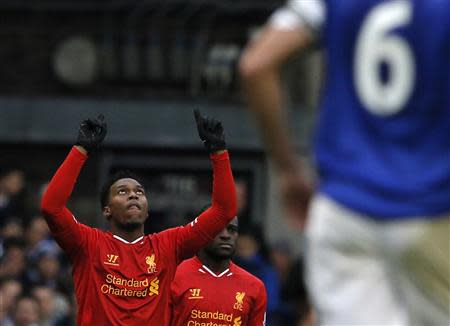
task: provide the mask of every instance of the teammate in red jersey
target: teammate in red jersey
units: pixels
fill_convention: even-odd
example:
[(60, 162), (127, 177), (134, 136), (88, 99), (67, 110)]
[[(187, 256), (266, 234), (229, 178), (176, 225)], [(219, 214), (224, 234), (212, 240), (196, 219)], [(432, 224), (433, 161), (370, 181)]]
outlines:
[(144, 223), (148, 216), (148, 204), (143, 186), (138, 180), (128, 177), (113, 178), (107, 187), (108, 191), (102, 197), (103, 213), (109, 222), (110, 232), (106, 232), (80, 224), (66, 207), (66, 203), (69, 198), (80, 171), (89, 153), (100, 146), (106, 134), (106, 126), (102, 117), (92, 120), (86, 120), (81, 123), (77, 142), (52, 179), (42, 200), (42, 209), (52, 233), (58, 243), (66, 252), (73, 266), (73, 276), (78, 306), (77, 325), (148, 325), (159, 326), (165, 324), (169, 314), (168, 306), (170, 291), (170, 284), (175, 274), (177, 265), (183, 260), (192, 256), (216, 236), (236, 216), (236, 198), (233, 178), (221, 123), (203, 116), (196, 111), (196, 119), (199, 135), (210, 153), (214, 173), (212, 199), (212, 205), (192, 222), (183, 227), (172, 228), (156, 234), (144, 235)]
[(235, 250), (236, 241), (238, 236), (238, 221), (235, 217), (207, 246), (200, 250), (197, 256), (183, 262), (178, 268), (171, 289), (170, 307), (171, 313), (171, 319), (170, 326), (201, 326), (205, 325), (230, 326), (260, 326), (265, 325), (265, 318), (267, 302), (266, 291), (262, 281), (233, 263), (231, 258)]

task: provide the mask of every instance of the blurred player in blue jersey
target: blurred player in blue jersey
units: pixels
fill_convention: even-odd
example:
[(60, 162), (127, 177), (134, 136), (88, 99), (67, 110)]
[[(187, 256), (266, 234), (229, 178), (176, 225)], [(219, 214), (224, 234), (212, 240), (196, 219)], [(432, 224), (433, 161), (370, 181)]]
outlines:
[[(450, 173), (450, 0), (293, 0), (274, 13), (259, 37), (249, 44), (240, 61), (240, 70), (246, 95), (278, 173), (280, 187), (290, 213), (304, 221), (306, 210), (309, 206), (306, 230), (307, 241), (307, 281), (320, 323), (331, 325), (405, 325), (449, 325), (450, 305), (449, 267)], [(315, 138), (314, 157), (319, 177), (315, 197), (308, 203), (308, 186), (301, 173), (289, 134), (288, 117), (283, 108), (282, 86), (280, 82), (280, 68), (295, 51), (318, 44), (322, 45), (326, 63), (326, 71)]]

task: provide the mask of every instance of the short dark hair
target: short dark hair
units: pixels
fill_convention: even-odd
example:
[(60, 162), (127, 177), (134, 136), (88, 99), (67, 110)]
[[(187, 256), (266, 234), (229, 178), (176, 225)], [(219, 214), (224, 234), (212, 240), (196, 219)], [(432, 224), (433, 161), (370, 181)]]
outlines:
[(128, 178), (134, 179), (135, 180), (142, 184), (140, 181), (140, 179), (137, 175), (137, 174), (129, 170), (119, 170), (115, 172), (106, 180), (101, 189), (100, 198), (101, 207), (103, 208), (107, 205), (109, 196), (110, 188), (115, 182), (121, 179)]
[(9, 250), (11, 248), (19, 248), (23, 250), (25, 250), (26, 246), (26, 244), (25, 240), (20, 237), (12, 237), (4, 240), (3, 246), (5, 251)]

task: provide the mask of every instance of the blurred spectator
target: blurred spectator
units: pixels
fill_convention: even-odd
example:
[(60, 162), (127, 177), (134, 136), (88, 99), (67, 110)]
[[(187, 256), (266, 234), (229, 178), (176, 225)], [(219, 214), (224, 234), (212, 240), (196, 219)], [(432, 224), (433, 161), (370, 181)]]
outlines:
[(27, 284), (31, 286), (38, 284), (44, 285), (54, 289), (59, 289), (61, 284), (61, 263), (59, 258), (59, 254), (53, 250), (47, 250), (49, 249), (40, 251), (36, 258), (35, 264), (31, 265), (26, 275)]
[(40, 309), (40, 313), (39, 326), (56, 326), (60, 325), (68, 326), (70, 323), (69, 317), (70, 305), (67, 299), (52, 288), (48, 286), (42, 285), (37, 285), (31, 290), (32, 294), (37, 300), (39, 304)]
[(21, 294), (23, 290), (22, 283), (15, 279), (11, 278), (5, 278), (0, 281), (0, 325), (6, 326), (7, 325), (12, 325), (12, 310), (15, 304), (16, 300)]
[(24, 172), (16, 168), (11, 167), (7, 168), (0, 169), (0, 224), (4, 221), (9, 217), (14, 216), (18, 216), (23, 217), (24, 213), (24, 205), (21, 196), (24, 189), (25, 183), (25, 179)]
[(5, 240), (4, 247), (4, 254), (0, 261), (0, 279), (5, 278), (15, 278), (22, 281), (26, 267), (25, 250), (25, 246), (24, 241), (20, 238), (10, 238)]
[(41, 282), (46, 284), (52, 287), (56, 287), (59, 274), (60, 270), (60, 262), (57, 255), (50, 251), (44, 252), (40, 254), (38, 261), (38, 274)]
[(7, 239), (12, 238), (22, 238), (24, 234), (24, 231), (21, 219), (13, 217), (10, 217), (5, 220), (0, 228), (0, 260), (4, 253), (4, 243)]
[(261, 228), (259, 226), (253, 225), (239, 230), (240, 234), (237, 243), (235, 259), (236, 264), (240, 266), (263, 281), (266, 288), (268, 301), (267, 308), (267, 325), (272, 326), (281, 325), (278, 321), (278, 317), (280, 305), (280, 288), (279, 279), (276, 271), (269, 261), (267, 255), (267, 249)]
[(20, 238), (24, 235), (24, 231), (23, 224), (21, 219), (16, 217), (9, 217), (2, 223), (3, 225), (0, 230), (0, 235), (2, 239), (16, 237)]
[[(282, 325), (288, 324), (297, 319), (296, 307), (294, 303), (286, 293), (287, 291), (291, 291), (292, 285), (288, 283), (292, 280), (290, 276), (293, 263), (293, 256), (290, 244), (283, 240), (278, 240), (271, 248), (269, 256), (272, 263), (277, 272), (280, 282), (280, 295), (281, 303), (278, 312), (278, 319)], [(297, 284), (300, 281), (294, 280)]]
[(280, 295), (281, 303), (278, 312), (278, 321), (279, 325), (286, 325), (311, 326), (315, 324), (314, 319), (314, 314), (309, 300), (304, 277), (304, 268), (303, 259), (299, 258), (295, 259), (291, 247), (287, 241), (279, 240), (271, 247), (270, 258), (279, 275), (281, 292)]
[[(18, 299), (13, 313), (13, 326), (38, 326), (38, 322), (40, 317), (40, 313), (38, 301), (34, 298), (29, 296), (23, 296)], [(4, 326), (9, 326), (8, 324)]]
[(285, 282), (289, 276), (290, 270), (292, 266), (292, 261), (293, 255), (292, 250), (290, 245), (287, 241), (283, 240), (278, 240), (271, 246), (270, 255), (270, 259), (278, 273), (281, 282), (285, 284)]
[(27, 251), (28, 267), (26, 273), (26, 280), (28, 285), (31, 286), (37, 284), (44, 284), (54, 288), (57, 286), (58, 275), (60, 270), (59, 254), (60, 250), (54, 240), (50, 239), (48, 227), (44, 219), (40, 216), (35, 216), (30, 222), (28, 227), (25, 232)]
[(40, 216), (34, 216), (31, 220), (26, 230), (25, 235), (27, 245), (28, 249), (30, 255), (32, 255), (33, 251), (37, 249), (39, 243), (44, 240), (48, 238), (50, 234), (48, 226), (44, 218)]
[(43, 255), (47, 255), (60, 256), (61, 250), (55, 241), (51, 238), (48, 226), (43, 217), (39, 216), (35, 216), (31, 221), (25, 233), (26, 242), (27, 246), (27, 257), (30, 264), (32, 268), (31, 273), (37, 268), (38, 262), (42, 257)]

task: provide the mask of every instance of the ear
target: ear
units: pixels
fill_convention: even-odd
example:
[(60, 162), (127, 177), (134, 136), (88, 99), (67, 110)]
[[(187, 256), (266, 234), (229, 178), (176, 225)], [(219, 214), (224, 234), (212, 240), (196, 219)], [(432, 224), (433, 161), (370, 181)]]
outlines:
[(103, 209), (103, 215), (109, 220), (111, 217), (111, 211), (109, 207), (110, 206), (104, 206)]

